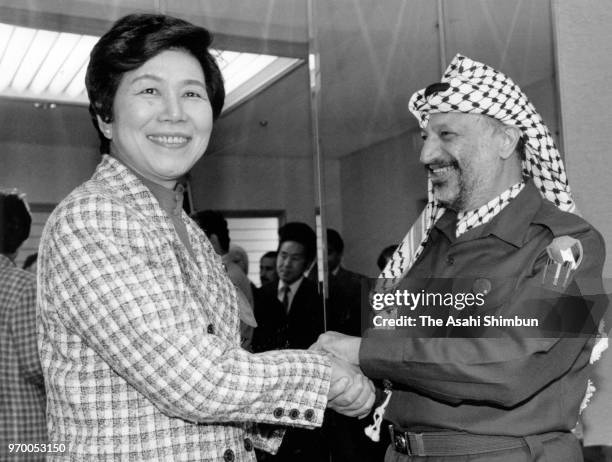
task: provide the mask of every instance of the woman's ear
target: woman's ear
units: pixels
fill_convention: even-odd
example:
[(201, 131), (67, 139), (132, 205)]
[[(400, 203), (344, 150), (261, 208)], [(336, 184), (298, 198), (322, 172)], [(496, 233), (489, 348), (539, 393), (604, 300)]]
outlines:
[(97, 120), (99, 129), (100, 129), (106, 138), (110, 140), (112, 139), (112, 122), (106, 122), (102, 119), (100, 115), (96, 115)]
[(520, 138), (522, 134), (521, 130), (517, 127), (508, 125), (504, 125), (501, 129), (501, 144), (499, 154), (501, 158), (505, 160), (512, 156), (515, 151)]

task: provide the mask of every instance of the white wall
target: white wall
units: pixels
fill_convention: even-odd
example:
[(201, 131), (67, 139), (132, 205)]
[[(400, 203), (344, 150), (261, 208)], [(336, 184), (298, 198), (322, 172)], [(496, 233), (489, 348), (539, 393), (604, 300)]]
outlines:
[[(555, 0), (553, 4), (558, 72), (563, 135), (569, 179), (575, 195), (578, 206), (585, 218), (595, 225), (603, 235), (607, 245), (605, 277), (612, 278), (612, 168), (610, 133), (612, 128), (612, 11), (609, 0), (592, 0), (587, 3)], [(593, 379), (598, 390), (583, 415), (585, 445), (612, 445), (612, 352), (608, 351), (596, 365), (596, 373)], [(609, 278), (606, 285), (611, 286)]]
[(91, 176), (100, 157), (96, 150), (87, 147), (79, 148), (72, 146), (54, 146), (37, 144), (10, 142), (0, 143), (0, 188), (16, 188), (27, 194), (27, 200), (32, 203), (57, 204), (73, 189)]
[(556, 31), (558, 76), (562, 119), (562, 127), (568, 175), (578, 206), (585, 218), (594, 224), (602, 233), (608, 244), (605, 275), (612, 279), (612, 160), (610, 135), (612, 128), (612, 10), (609, 0), (593, 0), (588, 2), (588, 8), (581, 2), (558, 1), (554, 2)]

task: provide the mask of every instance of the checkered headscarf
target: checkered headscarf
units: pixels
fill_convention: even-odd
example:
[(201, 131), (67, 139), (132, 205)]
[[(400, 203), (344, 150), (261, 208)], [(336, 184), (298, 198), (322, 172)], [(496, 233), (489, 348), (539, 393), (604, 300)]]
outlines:
[[(521, 130), (525, 143), (525, 160), (521, 161), (524, 176), (531, 177), (543, 197), (549, 200), (562, 210), (572, 212), (576, 211), (562, 160), (549, 131), (540, 116), (521, 89), (507, 76), (489, 66), (458, 54), (452, 61), (440, 81), (446, 83), (440, 91), (428, 94), (424, 88), (413, 94), (409, 102), (409, 109), (418, 120), (422, 128), (427, 126), (430, 113), (440, 113), (455, 112), (486, 115), (496, 119), (504, 124), (514, 126)], [(379, 277), (393, 280), (397, 282), (405, 275), (422, 251), (430, 230), (445, 211), (434, 199), (432, 184), (428, 180), (428, 204), (403, 241)]]

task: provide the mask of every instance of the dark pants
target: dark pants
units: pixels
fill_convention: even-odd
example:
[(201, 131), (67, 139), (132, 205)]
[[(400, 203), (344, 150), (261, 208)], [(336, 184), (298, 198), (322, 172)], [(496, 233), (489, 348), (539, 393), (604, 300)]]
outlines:
[(612, 462), (612, 446), (589, 446), (583, 448), (584, 462)]
[(424, 456), (410, 456), (399, 453), (394, 450), (390, 445), (383, 461), (388, 462), (583, 462), (581, 446), (575, 436), (570, 433), (568, 433), (543, 443), (538, 448), (538, 445), (525, 446), (515, 449), (491, 452), (471, 455), (449, 456), (440, 457), (436, 456), (422, 457)]

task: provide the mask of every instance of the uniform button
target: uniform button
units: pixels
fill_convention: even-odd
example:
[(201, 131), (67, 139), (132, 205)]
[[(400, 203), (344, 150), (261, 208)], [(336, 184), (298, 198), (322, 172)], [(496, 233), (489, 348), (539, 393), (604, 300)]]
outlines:
[(246, 451), (249, 452), (253, 450), (253, 445), (252, 441), (248, 438), (247, 437), (244, 441), (244, 446)]
[(207, 330), (208, 334), (214, 334), (214, 328), (213, 324), (210, 324), (207, 326)]
[(278, 419), (279, 419), (283, 416), (284, 412), (283, 408), (279, 408), (281, 407), (277, 408), (273, 411), (273, 413), (274, 417)]
[(454, 257), (449, 255), (446, 260), (448, 265), (453, 265), (454, 263)]
[(223, 457), (225, 462), (232, 462), (235, 460), (235, 456), (233, 451), (231, 449), (227, 449), (224, 453)]
[(314, 417), (314, 410), (312, 409), (307, 409), (304, 414), (305, 419), (308, 421), (312, 421)]
[(297, 419), (298, 418), (300, 414), (299, 410), (295, 409), (292, 409), (289, 413), (289, 417), (293, 420)]

